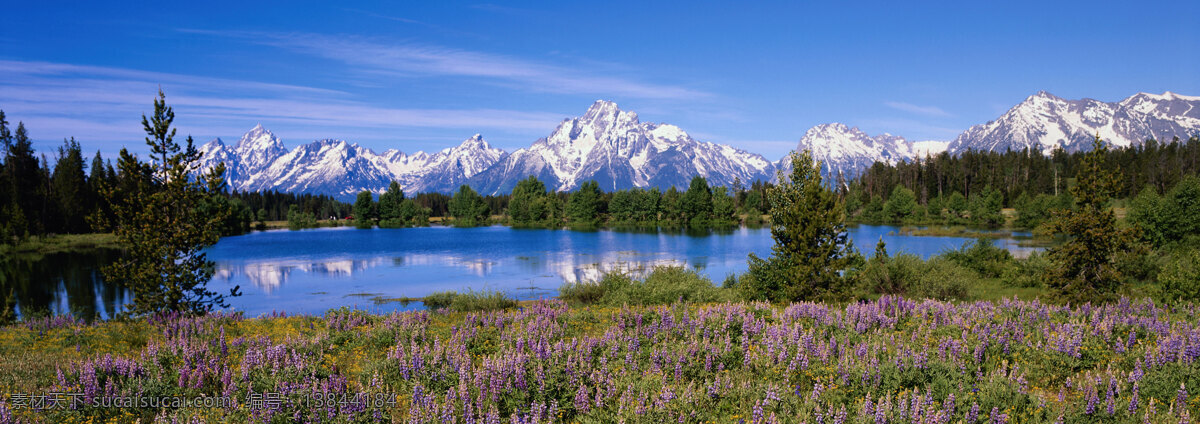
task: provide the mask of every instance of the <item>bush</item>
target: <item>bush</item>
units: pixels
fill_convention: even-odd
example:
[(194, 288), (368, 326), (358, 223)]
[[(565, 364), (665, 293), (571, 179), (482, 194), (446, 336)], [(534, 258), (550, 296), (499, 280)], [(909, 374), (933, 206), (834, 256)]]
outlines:
[(972, 242), (964, 243), (959, 249), (943, 252), (939, 257), (975, 271), (982, 276), (991, 278), (1000, 277), (1012, 266), (1013, 256), (1006, 250), (995, 246), (989, 239), (980, 238)]
[(1039, 251), (1034, 253), (1024, 260), (1013, 261), (1013, 266), (1006, 268), (1002, 277), (1004, 284), (1011, 287), (1032, 288), (1043, 287), (1044, 282), (1042, 277), (1047, 269), (1052, 265), (1045, 252)]
[(518, 306), (517, 301), (498, 291), (483, 291), (477, 292), (469, 289), (466, 293), (459, 293), (452, 291), (436, 292), (425, 297), (424, 302), (425, 306), (431, 310), (446, 309), (456, 312), (468, 312), (502, 310)]
[(978, 278), (976, 274), (952, 261), (938, 257), (932, 258), (928, 261), (923, 261), (917, 256), (909, 254), (901, 254), (888, 258), (871, 259), (856, 275), (859, 291), (867, 295), (902, 295), (915, 298), (962, 299), (967, 297), (969, 284)]
[(1157, 276), (1161, 291), (1163, 300), (1170, 301), (1200, 301), (1200, 250), (1193, 249), (1189, 251), (1179, 252), (1167, 256), (1166, 260)]
[(625, 305), (645, 305), (668, 304), (676, 301), (704, 303), (734, 300), (733, 292), (716, 287), (711, 281), (692, 270), (681, 267), (657, 267), (642, 281), (635, 280), (626, 274), (617, 272), (606, 273), (599, 281), (592, 282), (568, 283), (560, 288), (560, 298), (573, 302), (585, 304), (597, 304), (614, 306)]

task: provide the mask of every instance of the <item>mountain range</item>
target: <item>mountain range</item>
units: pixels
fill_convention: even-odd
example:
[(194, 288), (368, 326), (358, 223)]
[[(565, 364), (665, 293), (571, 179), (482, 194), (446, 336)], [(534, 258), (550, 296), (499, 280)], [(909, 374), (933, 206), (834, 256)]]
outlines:
[[(697, 140), (676, 125), (641, 122), (636, 112), (620, 110), (614, 102), (598, 100), (580, 117), (565, 119), (547, 136), (511, 153), (491, 146), (477, 133), (458, 145), (431, 153), (406, 153), (393, 149), (380, 153), (343, 140), (322, 139), (288, 150), (277, 136), (258, 124), (231, 146), (217, 138), (201, 146), (203, 169), (225, 162), (230, 188), (241, 191), (271, 190), (332, 195), (340, 199), (352, 199), (359, 191), (383, 192), (392, 181), (397, 181), (406, 192), (452, 192), (464, 183), (485, 194), (508, 193), (518, 181), (532, 174), (556, 191), (571, 191), (587, 180), (596, 180), (604, 191), (642, 187), (686, 187), (694, 174), (706, 177), (710, 184), (728, 186), (776, 179), (776, 171), (790, 171), (788, 157), (773, 162), (763, 156), (725, 145)], [(1140, 93), (1118, 102), (1107, 103), (1091, 99), (1066, 100), (1041, 91), (1008, 110), (996, 120), (971, 127), (951, 141), (914, 141), (886, 133), (873, 136), (840, 122), (812, 126), (799, 140), (797, 150), (809, 149), (822, 164), (827, 181), (854, 178), (875, 162), (896, 163), (948, 151), (951, 155), (970, 150), (1000, 151), (1029, 149), (1047, 154), (1059, 147), (1070, 152), (1088, 148), (1095, 134), (1114, 146), (1130, 146), (1151, 138), (1163, 141), (1200, 135), (1200, 98), (1168, 92), (1160, 95)]]

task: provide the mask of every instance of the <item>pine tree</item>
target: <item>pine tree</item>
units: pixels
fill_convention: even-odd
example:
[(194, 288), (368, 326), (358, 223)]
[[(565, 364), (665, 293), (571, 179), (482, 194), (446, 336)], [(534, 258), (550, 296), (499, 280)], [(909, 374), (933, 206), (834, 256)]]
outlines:
[(682, 211), (685, 219), (691, 227), (706, 227), (711, 217), (713, 204), (712, 197), (712, 193), (704, 177), (697, 175), (692, 178), (688, 189), (684, 194), (682, 200)]
[(7, 152), (5, 162), (6, 179), (8, 183), (9, 203), (5, 214), (9, 221), (7, 233), (20, 238), (39, 233), (41, 222), (37, 219), (42, 215), (43, 205), (39, 195), (43, 188), (42, 173), (23, 122), (21, 122), (12, 136), (4, 135)]
[(354, 219), (356, 227), (361, 228), (371, 228), (373, 225), (373, 220), (376, 216), (376, 206), (373, 193), (365, 190), (358, 194), (353, 207)]
[(1076, 177), (1076, 184), (1070, 190), (1075, 199), (1075, 208), (1056, 211), (1052, 220), (1047, 223), (1047, 231), (1068, 237), (1064, 244), (1049, 249), (1049, 257), (1055, 266), (1049, 268), (1046, 275), (1047, 285), (1060, 300), (1076, 303), (1111, 300), (1121, 280), (1121, 274), (1115, 263), (1115, 255), (1130, 248), (1136, 235), (1135, 230), (1118, 228), (1114, 212), (1107, 206), (1111, 197), (1120, 190), (1121, 173), (1106, 166), (1108, 149), (1098, 135), (1093, 142), (1093, 149), (1083, 156)]
[(128, 310), (129, 314), (140, 315), (166, 310), (201, 314), (216, 308), (227, 307), (226, 296), (239, 296), (238, 287), (234, 287), (227, 295), (207, 290), (207, 282), (212, 278), (215, 263), (208, 260), (203, 250), (217, 241), (221, 226), (231, 212), (227, 210), (218, 210), (201, 213), (198, 206), (210, 196), (209, 183), (222, 177), (219, 173), (224, 168), (219, 166), (200, 178), (193, 178), (200, 157), (190, 136), (182, 146), (173, 141), (174, 131), (171, 127), (174, 115), (161, 90), (154, 104), (154, 114), (149, 118), (143, 115), (143, 127), (147, 134), (146, 142), (160, 159), (156, 165), (145, 164), (123, 149), (120, 162), (122, 181), (104, 187), (103, 192), (114, 213), (113, 232), (126, 248), (125, 254), (114, 263), (102, 269), (106, 280), (128, 287), (134, 296)]
[(64, 145), (58, 148), (58, 158), (51, 178), (53, 199), (57, 206), (57, 210), (61, 212), (59, 230), (68, 233), (82, 233), (88, 230), (84, 217), (92, 210), (93, 201), (90, 188), (87, 184), (84, 168), (84, 164), (79, 143), (72, 138), (64, 141)]
[(791, 161), (793, 165), (791, 175), (779, 175), (780, 184), (767, 192), (770, 209), (772, 238), (775, 242), (771, 256), (764, 260), (750, 253), (748, 279), (741, 286), (751, 298), (779, 301), (788, 301), (843, 298), (848, 291), (840, 274), (852, 264), (858, 256), (849, 240), (845, 227), (844, 205), (839, 198), (822, 183), (819, 162), (814, 162), (810, 152), (792, 153)]
[(407, 226), (408, 224), (406, 217), (403, 217), (402, 208), (405, 199), (405, 195), (399, 184), (393, 180), (386, 191), (379, 196), (378, 206), (379, 226), (385, 228), (395, 228)]
[(517, 183), (510, 195), (508, 207), (508, 213), (514, 225), (519, 226), (541, 225), (547, 222), (552, 212), (552, 201), (549, 197), (545, 185), (533, 175)]
[(605, 203), (597, 182), (593, 180), (583, 183), (580, 188), (571, 194), (566, 207), (566, 214), (573, 225), (584, 226), (593, 226), (598, 225), (601, 219), (602, 207)]
[(463, 184), (451, 199), (448, 206), (448, 212), (454, 219), (455, 225), (462, 226), (472, 226), (484, 224), (488, 218), (489, 208), (481, 196), (467, 185)]

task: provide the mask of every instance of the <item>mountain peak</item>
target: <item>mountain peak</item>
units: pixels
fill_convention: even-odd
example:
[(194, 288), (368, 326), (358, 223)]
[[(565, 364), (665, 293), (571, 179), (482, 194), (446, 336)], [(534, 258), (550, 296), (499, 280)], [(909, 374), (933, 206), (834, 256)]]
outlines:
[(623, 120), (627, 120), (632, 124), (639, 124), (638, 118), (636, 113), (631, 111), (630, 112), (622, 111), (615, 102), (603, 100), (598, 100), (592, 104), (579, 120), (584, 123), (591, 124), (605, 124), (612, 123)]

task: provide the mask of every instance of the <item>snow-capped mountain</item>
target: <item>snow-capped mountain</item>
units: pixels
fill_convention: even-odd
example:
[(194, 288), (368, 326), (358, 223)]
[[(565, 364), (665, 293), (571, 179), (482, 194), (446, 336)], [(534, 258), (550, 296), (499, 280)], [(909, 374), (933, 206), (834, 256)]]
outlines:
[[(919, 154), (914, 142), (909, 141), (902, 137), (885, 133), (875, 136), (870, 136), (856, 127), (852, 127), (839, 123), (830, 123), (815, 126), (809, 129), (800, 140), (796, 151), (810, 150), (814, 159), (822, 163), (822, 179), (831, 184), (838, 180), (839, 175), (846, 181), (856, 177), (876, 162), (882, 162), (890, 164), (911, 159)], [(785, 156), (780, 162), (779, 167), (787, 174), (791, 169), (790, 157)], [(928, 141), (920, 146), (926, 150), (937, 150)]]
[(1123, 147), (1142, 143), (1148, 138), (1169, 142), (1175, 137), (1185, 139), (1200, 132), (1200, 97), (1184, 96), (1169, 92), (1160, 95), (1140, 93), (1118, 102), (1107, 103), (1092, 99), (1066, 100), (1043, 91), (1026, 99), (995, 120), (971, 127), (951, 142), (949, 149), (953, 154), (968, 150), (987, 150), (994, 151), (1030, 149), (1048, 154), (1060, 146), (1068, 151), (1076, 151), (1088, 147), (1097, 134), (1111, 145)]
[(418, 152), (411, 155), (393, 149), (380, 154), (355, 144), (333, 139), (318, 140), (288, 151), (280, 140), (259, 125), (245, 134), (235, 146), (229, 147), (218, 138), (200, 147), (202, 158), (201, 169), (206, 170), (221, 162), (225, 163), (227, 170), (226, 178), (231, 189), (242, 191), (277, 190), (287, 192), (325, 194), (349, 200), (362, 190), (382, 193), (394, 179), (409, 193), (428, 191), (448, 192), (504, 157), (505, 151), (491, 147), (478, 133), (458, 146), (433, 153)]
[(774, 173), (774, 164), (759, 155), (722, 145), (695, 140), (676, 125), (641, 123), (636, 112), (620, 110), (615, 103), (601, 100), (594, 103), (582, 117), (566, 119), (547, 137), (538, 140), (529, 147), (517, 150), (471, 180), (471, 186), (483, 193), (508, 193), (520, 179), (535, 175), (555, 191), (569, 191), (590, 180), (596, 180), (604, 191), (639, 187), (686, 187), (694, 175), (704, 176), (713, 185), (731, 186), (737, 181), (747, 184), (755, 180), (769, 180)]
[[(342, 140), (320, 140), (288, 150), (279, 138), (258, 124), (231, 147), (218, 138), (201, 146), (203, 170), (224, 161), (230, 188), (241, 191), (268, 190), (329, 194), (348, 201), (363, 189), (380, 193), (394, 180), (407, 192), (452, 192), (465, 183), (485, 194), (508, 193), (518, 181), (532, 174), (556, 191), (570, 191), (593, 179), (606, 191), (636, 187), (686, 187), (693, 175), (705, 176), (712, 185), (732, 186), (738, 181), (747, 185), (756, 180), (775, 180), (775, 170), (790, 170), (787, 156), (778, 163), (733, 147), (695, 140), (679, 127), (668, 124), (642, 123), (635, 112), (620, 110), (614, 102), (596, 101), (581, 117), (564, 119), (548, 136), (510, 154), (489, 145), (478, 133), (456, 146), (431, 153), (419, 152), (409, 154), (393, 149), (379, 153)], [(912, 141), (886, 133), (874, 136), (840, 123), (822, 124), (807, 130), (796, 149), (810, 149), (823, 164), (823, 175), (831, 185), (839, 178), (852, 179), (876, 162), (894, 163), (948, 152), (953, 155), (968, 150), (1033, 149), (1047, 154), (1059, 146), (1071, 151), (1087, 147), (1096, 133), (1115, 146), (1130, 146), (1151, 138), (1164, 141), (1200, 134), (1200, 98), (1167, 92), (1161, 95), (1140, 93), (1118, 102), (1108, 103), (1090, 99), (1065, 100), (1041, 91), (1017, 105), (996, 120), (972, 127), (952, 141)]]
[(467, 181), (506, 157), (507, 153), (500, 149), (491, 147), (478, 133), (455, 147), (445, 149), (433, 154), (418, 152), (411, 156), (394, 149), (383, 152), (383, 156), (390, 172), (407, 192), (452, 192)]

